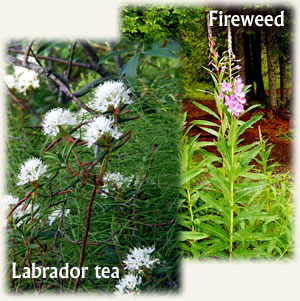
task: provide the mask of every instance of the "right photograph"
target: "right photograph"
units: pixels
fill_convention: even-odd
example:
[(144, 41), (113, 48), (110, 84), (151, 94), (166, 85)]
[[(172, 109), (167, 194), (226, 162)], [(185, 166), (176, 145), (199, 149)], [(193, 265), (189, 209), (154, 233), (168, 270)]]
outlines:
[(181, 256), (195, 260), (228, 261), (262, 260), (277, 261), (293, 260), (295, 242), (294, 215), (295, 211), (293, 157), (295, 122), (293, 114), (293, 29), (294, 21), (293, 8), (289, 6), (276, 7), (259, 5), (248, 6), (199, 7), (186, 10), (185, 21), (190, 25), (182, 31), (182, 78), (184, 93), (182, 108), (185, 119), (181, 144), (182, 171), (181, 208), (180, 219), (181, 231), (179, 236)]

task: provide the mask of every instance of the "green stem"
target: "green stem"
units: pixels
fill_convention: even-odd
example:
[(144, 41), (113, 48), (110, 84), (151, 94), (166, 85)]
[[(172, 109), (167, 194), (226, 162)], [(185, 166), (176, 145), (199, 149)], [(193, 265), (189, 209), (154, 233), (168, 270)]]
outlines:
[(193, 222), (194, 221), (193, 214), (192, 205), (191, 200), (190, 191), (191, 190), (187, 189), (188, 199), (189, 209), (192, 225), (192, 231), (194, 231), (194, 227)]
[[(234, 208), (233, 210), (234, 202), (234, 184), (235, 180), (233, 176), (231, 176), (230, 193), (230, 247), (229, 260), (232, 261), (233, 243), (234, 222)], [(233, 127), (233, 131), (230, 138), (231, 138), (231, 175), (234, 174), (234, 168), (235, 164), (234, 159), (234, 155), (235, 135), (235, 127), (236, 125), (234, 117), (232, 115), (232, 121), (231, 126)]]

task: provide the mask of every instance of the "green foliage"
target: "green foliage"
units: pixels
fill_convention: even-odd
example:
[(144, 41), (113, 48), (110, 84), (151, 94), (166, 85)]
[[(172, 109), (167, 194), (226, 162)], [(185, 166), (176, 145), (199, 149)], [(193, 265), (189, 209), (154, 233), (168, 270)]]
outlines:
[(149, 42), (159, 41), (171, 38), (175, 39), (179, 37), (181, 30), (189, 28), (192, 29), (194, 24), (190, 22), (194, 11), (186, 8), (179, 8), (172, 6), (164, 6), (134, 7), (126, 6), (122, 8), (121, 15), (121, 25), (122, 31), (125, 37), (130, 40), (135, 39), (140, 39)]
[[(122, 72), (113, 66), (113, 52), (120, 54), (125, 63), (138, 56), (136, 68), (124, 70), (129, 82), (135, 77), (134, 103), (129, 108), (128, 117), (139, 115), (138, 119), (120, 123), (119, 127), (123, 133), (132, 129), (131, 138), (121, 147), (110, 153), (106, 172), (118, 172), (131, 179), (128, 185), (116, 188), (112, 183), (108, 188), (108, 193), (97, 193), (92, 207), (88, 242), (100, 242), (96, 245), (87, 245), (84, 265), (92, 272), (94, 265), (120, 268), (120, 278), (125, 273), (122, 261), (130, 249), (137, 246), (155, 246), (154, 256), (160, 259), (161, 264), (154, 268), (148, 276), (144, 289), (148, 291), (167, 291), (178, 286), (178, 273), (177, 216), (180, 165), (178, 151), (178, 145), (180, 130), (178, 122), (179, 104), (173, 92), (181, 89), (178, 80), (177, 61), (174, 53), (175, 45), (171, 43), (162, 51), (154, 45), (145, 47), (150, 53), (143, 53), (137, 44), (130, 44), (134, 49), (133, 53), (125, 50), (127, 43), (121, 41), (115, 50), (104, 53), (100, 56), (105, 67), (115, 73)], [(22, 199), (30, 187), (16, 186), (16, 177), (21, 163), (32, 156), (41, 157), (48, 166), (50, 178), (44, 178), (40, 184), (34, 201), (38, 208), (32, 215), (9, 221), (10, 232), (7, 236), (8, 246), (8, 262), (17, 261), (18, 269), (31, 251), (31, 261), (39, 265), (57, 267), (66, 262), (72, 266), (78, 266), (82, 243), (75, 244), (70, 241), (81, 242), (85, 232), (88, 206), (91, 195), (91, 182), (82, 185), (74, 150), (82, 162), (93, 162), (95, 149), (84, 146), (75, 146), (76, 140), (71, 144), (64, 141), (57, 142), (46, 154), (41, 153), (52, 141), (49, 137), (45, 137), (42, 132), (39, 119), (32, 125), (33, 114), (24, 110), (24, 122), (17, 107), (12, 106), (8, 97), (7, 111), (8, 123), (7, 159), (7, 191)], [(44, 81), (38, 89), (30, 94), (27, 101), (32, 101), (32, 107), (39, 117), (53, 107), (57, 107), (57, 101), (49, 90), (48, 82)], [(110, 292), (114, 290), (116, 279), (96, 279), (94, 273), (89, 273), (89, 277), (80, 281), (80, 288), (84, 291)], [(92, 81), (98, 79), (97, 74), (74, 67), (71, 78), (71, 90), (76, 91)], [(60, 279), (36, 279), (37, 284), (45, 291), (58, 292), (61, 286)], [(32, 279), (22, 279), (19, 285), (17, 280), (7, 283), (11, 290), (26, 291), (33, 290)], [(59, 217), (49, 227), (48, 216), (55, 210), (71, 210), (63, 219), (62, 232), (58, 231), (59, 225)], [(63, 291), (68, 292), (73, 289), (74, 281), (68, 279), (63, 282)], [(48, 44), (49, 48), (43, 43), (40, 49), (45, 53), (51, 49), (56, 52), (57, 44)], [(93, 89), (79, 99), (86, 104), (93, 96)], [(75, 58), (82, 62), (87, 58), (79, 49), (75, 54)], [(78, 105), (67, 103), (59, 106), (69, 108), (74, 112), (78, 110)], [(102, 163), (107, 153), (101, 147), (97, 159)], [(54, 193), (72, 189), (67, 200), (63, 194)]]
[[(216, 142), (197, 142), (197, 137), (188, 141), (186, 135), (182, 143), (183, 175), (181, 224), (184, 230), (184, 238), (181, 244), (183, 256), (191, 256), (195, 258), (214, 258), (253, 259), (257, 258), (266, 259), (273, 259), (285, 257), (290, 258), (293, 247), (293, 205), (292, 201), (293, 189), (290, 177), (286, 174), (273, 175), (272, 171), (276, 164), (268, 164), (271, 147), (267, 148), (264, 141), (254, 143), (250, 145), (240, 146), (238, 142), (239, 134), (237, 125), (231, 124), (236, 129), (229, 132), (228, 140), (222, 136), (220, 131)], [(206, 151), (203, 147), (213, 144), (217, 147), (220, 157)], [(261, 166), (261, 170), (255, 168), (252, 162), (259, 155), (260, 159), (256, 159)], [(193, 159), (198, 152), (203, 159), (198, 163)], [(251, 119), (246, 123), (240, 123), (247, 128), (252, 121)]]

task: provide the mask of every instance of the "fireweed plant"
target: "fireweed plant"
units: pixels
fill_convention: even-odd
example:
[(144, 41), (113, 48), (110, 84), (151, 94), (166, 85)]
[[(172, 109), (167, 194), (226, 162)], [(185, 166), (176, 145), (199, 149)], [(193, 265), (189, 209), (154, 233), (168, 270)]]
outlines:
[[(214, 96), (217, 109), (217, 113), (199, 103), (193, 102), (197, 107), (213, 116), (217, 121), (195, 120), (185, 134), (182, 141), (183, 174), (182, 205), (185, 210), (181, 217), (181, 223), (184, 229), (180, 237), (182, 254), (196, 258), (240, 259), (245, 258), (253, 259), (260, 258), (280, 258), (291, 255), (293, 244), (293, 224), (292, 185), (288, 175), (281, 176), (273, 175), (273, 169), (278, 163), (269, 164), (271, 148), (260, 134), (258, 141), (247, 145), (242, 145), (242, 134), (263, 116), (255, 115), (245, 122), (239, 119), (246, 113), (258, 105), (253, 105), (245, 110), (246, 94), (250, 87), (245, 85), (238, 73), (240, 68), (232, 50), (230, 26), (228, 29), (228, 49), (220, 59), (208, 21), (209, 68), (205, 68), (211, 75), (215, 85)], [(214, 136), (214, 142), (197, 141), (199, 135), (189, 141), (186, 135), (192, 126), (197, 126)], [(213, 146), (217, 148), (218, 156), (204, 149), (208, 146)], [(199, 163), (193, 160), (196, 155), (201, 158)], [(253, 165), (254, 160), (260, 165), (260, 169)]]
[[(78, 99), (70, 105), (61, 105), (45, 111), (37, 126), (30, 127), (26, 123), (32, 112), (27, 101), (21, 102), (24, 91), (13, 84), (13, 79), (7, 76), (6, 83), (10, 96), (25, 107), (25, 121), (16, 119), (15, 113), (9, 112), (10, 139), (20, 139), (8, 144), (9, 163), (17, 167), (9, 170), (9, 192), (4, 199), (7, 205), (7, 211), (5, 227), (8, 234), (8, 285), (12, 292), (34, 291), (39, 292), (97, 291), (103, 293), (109, 292), (117, 294), (139, 294), (145, 291), (166, 291), (177, 286), (176, 265), (176, 232), (174, 227), (177, 207), (177, 198), (167, 165), (176, 163), (174, 152), (162, 138), (167, 134), (171, 140), (178, 140), (171, 127), (163, 129), (161, 122), (172, 124), (172, 108), (167, 117), (165, 113), (160, 114), (158, 105), (148, 114), (140, 107), (147, 104), (136, 95), (141, 91), (148, 94), (144, 79), (142, 87), (134, 88), (126, 78), (119, 76), (96, 79), (90, 75), (83, 77), (79, 91), (90, 90), (83, 102), (70, 92), (68, 97)], [(90, 274), (84, 277), (56, 279), (49, 276), (45, 279), (26, 277), (12, 279), (12, 262), (16, 262), (17, 274), (20, 275), (34, 263), (37, 267), (63, 267), (68, 263), (70, 267), (89, 267)], [(26, 59), (26, 53), (21, 60), (12, 57), (10, 62), (25, 70), (28, 66), (41, 72), (30, 71), (40, 74), (44, 71), (42, 66)], [(94, 269), (96, 265), (111, 268), (111, 278), (95, 278)], [(119, 268), (119, 277), (112, 276), (113, 267)], [(32, 95), (36, 93), (30, 79), (28, 86)], [(59, 83), (63, 89), (68, 90), (66, 77), (64, 81)], [(36, 75), (40, 85), (46, 87), (42, 78)], [(165, 207), (166, 197), (170, 206)], [(27, 49), (33, 51), (29, 42)], [(107, 58), (112, 58), (114, 53), (110, 53)], [(84, 44), (90, 51), (92, 46)], [(166, 156), (172, 160), (167, 164)], [(15, 77), (15, 69), (10, 76)], [(18, 155), (26, 160), (21, 161)], [(52, 70), (52, 75), (57, 76)]]

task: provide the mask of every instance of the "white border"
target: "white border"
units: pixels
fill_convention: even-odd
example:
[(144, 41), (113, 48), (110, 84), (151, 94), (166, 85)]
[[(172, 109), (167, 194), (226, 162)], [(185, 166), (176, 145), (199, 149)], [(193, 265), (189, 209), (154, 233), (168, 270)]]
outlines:
[[(138, 5), (143, 4), (175, 4), (179, 6), (213, 4), (209, 2), (188, 0), (184, 1), (171, 0), (167, 1), (127, 1), (113, 0), (107, 1), (95, 0), (73, 1), (54, 0), (48, 1), (27, 0), (21, 1), (8, 1), (1, 1), (1, 15), (0, 19), (1, 37), (0, 41), (2, 53), (5, 41), (12, 37), (43, 37), (47, 38), (88, 37), (116, 39), (119, 35), (119, 13), (121, 5), (126, 4)], [(189, 299), (194, 300), (228, 300), (232, 301), (251, 300), (281, 300), (299, 300), (299, 276), (300, 272), (299, 255), (292, 262), (288, 263), (201, 263), (193, 261), (183, 263), (181, 273), (181, 292), (172, 294), (168, 296), (158, 295), (144, 296), (139, 299), (154, 300), (170, 299), (175, 300)], [(0, 292), (1, 300), (11, 300), (15, 298), (40, 298), (44, 299), (53, 298), (59, 300), (67, 298), (82, 298), (82, 295), (75, 296), (71, 295), (41, 295), (37, 296), (13, 295), (7, 295), (3, 286), (4, 270), (4, 245), (3, 242), (0, 255), (1, 269), (0, 277), (1, 283)], [(297, 57), (299, 24), (297, 21), (298, 7), (296, 0), (287, 2), (274, 1), (263, 1), (263, 5), (267, 3), (274, 5), (291, 4), (295, 7), (295, 26), (294, 71), (293, 88), (297, 87), (299, 65)], [(2, 92), (2, 99), (0, 107), (0, 118), (1, 122), (0, 131), (0, 179), (3, 184), (5, 173), (4, 139), (5, 135), (4, 120), (5, 120), (4, 99)], [(109, 300), (113, 296), (83, 295), (90, 300)], [(226, 5), (234, 5), (253, 4), (253, 2), (237, 1), (226, 1)], [(3, 74), (4, 58), (0, 61), (1, 79)], [(299, 116), (299, 107), (296, 100), (295, 116)], [(299, 229), (297, 229), (297, 250), (299, 250)], [(299, 216), (298, 205), (296, 211), (296, 226)], [(225, 0), (212, 3), (215, 4), (225, 4)], [(0, 186), (0, 194), (3, 195), (3, 185)], [(296, 141), (299, 141), (299, 135), (297, 130), (296, 135)], [(296, 168), (299, 161), (295, 157)], [(293, 96), (297, 99), (297, 90)], [(297, 179), (295, 187), (299, 186)], [(3, 90), (2, 80), (0, 86)], [(298, 172), (296, 172), (296, 179), (298, 178)], [(3, 232), (0, 237), (3, 239)]]

